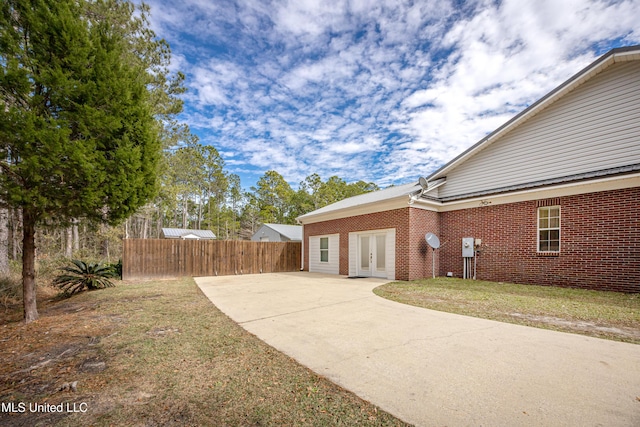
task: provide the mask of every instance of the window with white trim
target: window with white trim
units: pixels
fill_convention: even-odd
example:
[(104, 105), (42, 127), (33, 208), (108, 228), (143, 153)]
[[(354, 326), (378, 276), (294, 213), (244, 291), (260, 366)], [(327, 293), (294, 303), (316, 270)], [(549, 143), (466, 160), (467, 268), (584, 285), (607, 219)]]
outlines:
[(321, 237), (320, 240), (320, 262), (329, 262), (329, 238), (327, 237)]
[(560, 252), (560, 206), (550, 206), (548, 207), (540, 207), (538, 210), (538, 252)]

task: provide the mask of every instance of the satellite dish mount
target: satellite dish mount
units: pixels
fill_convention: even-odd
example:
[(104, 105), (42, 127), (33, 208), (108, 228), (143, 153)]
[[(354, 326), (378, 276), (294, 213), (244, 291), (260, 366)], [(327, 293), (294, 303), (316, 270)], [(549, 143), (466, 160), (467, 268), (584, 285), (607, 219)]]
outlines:
[[(432, 277), (435, 278), (435, 250), (439, 248), (440, 246), (440, 242), (439, 238), (433, 233), (429, 232), (425, 235), (425, 239), (427, 243), (432, 249)], [(425, 178), (420, 178), (423, 179)]]

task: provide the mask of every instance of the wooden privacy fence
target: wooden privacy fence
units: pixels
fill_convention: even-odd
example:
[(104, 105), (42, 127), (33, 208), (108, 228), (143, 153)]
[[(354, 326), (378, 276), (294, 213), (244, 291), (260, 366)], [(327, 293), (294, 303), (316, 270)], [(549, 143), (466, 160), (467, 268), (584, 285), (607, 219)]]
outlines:
[(123, 279), (156, 278), (163, 278), (187, 276), (206, 276), (299, 271), (301, 266), (301, 242), (271, 242), (157, 239), (125, 239), (123, 243)]

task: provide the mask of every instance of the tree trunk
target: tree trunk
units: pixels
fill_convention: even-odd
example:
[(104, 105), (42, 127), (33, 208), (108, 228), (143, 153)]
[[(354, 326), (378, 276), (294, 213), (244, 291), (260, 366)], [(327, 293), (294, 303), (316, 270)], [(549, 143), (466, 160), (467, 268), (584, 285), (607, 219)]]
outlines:
[(73, 229), (71, 225), (70, 227), (66, 228), (65, 231), (65, 257), (68, 258), (72, 258), (73, 254)]
[(20, 231), (22, 230), (22, 219), (21, 210), (18, 209), (13, 211), (12, 220), (12, 259), (17, 261), (21, 249), (20, 247), (21, 235)]
[(38, 319), (38, 315), (36, 299), (35, 264), (35, 254), (36, 248), (35, 243), (36, 221), (36, 217), (33, 212), (23, 209), (23, 258), (22, 269), (24, 316), (25, 323), (29, 323)]
[(101, 224), (100, 227), (101, 231), (100, 252), (101, 256), (107, 258), (107, 262), (110, 262), (109, 249), (109, 239), (107, 233), (107, 227), (105, 224)]
[(188, 223), (187, 221), (188, 215), (188, 200), (186, 197), (184, 201), (183, 218), (183, 224), (182, 228), (185, 229), (189, 228), (188, 227)]
[(198, 215), (197, 228), (200, 229), (201, 229), (202, 208), (202, 195), (200, 195), (198, 202)]
[(157, 219), (156, 234), (155, 238), (160, 238), (163, 224), (163, 220), (164, 216), (163, 216), (160, 208), (158, 204), (157, 211)]
[(142, 239), (147, 239), (148, 220), (148, 219), (145, 213), (142, 219)]
[(79, 238), (78, 221), (77, 218), (72, 220), (73, 224), (72, 226), (73, 242), (73, 251), (75, 252), (79, 251), (80, 247)]
[(9, 247), (8, 243), (9, 239), (8, 216), (9, 214), (8, 209), (0, 208), (0, 275), (4, 275), (9, 273)]
[(87, 226), (86, 222), (84, 222), (83, 227), (83, 234), (82, 249), (85, 250), (88, 244), (87, 239)]

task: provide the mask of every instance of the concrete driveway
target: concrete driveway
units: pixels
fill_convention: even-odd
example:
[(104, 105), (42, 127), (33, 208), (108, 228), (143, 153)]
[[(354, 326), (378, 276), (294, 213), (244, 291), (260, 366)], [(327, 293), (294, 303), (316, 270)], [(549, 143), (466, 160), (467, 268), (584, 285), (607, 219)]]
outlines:
[(221, 310), (251, 333), (325, 377), (405, 421), (423, 426), (640, 426), (640, 346), (444, 313), (400, 304), (375, 296), (371, 290), (387, 281), (376, 279), (348, 279), (344, 277), (301, 272), (197, 278), (196, 281), (206, 296)]

